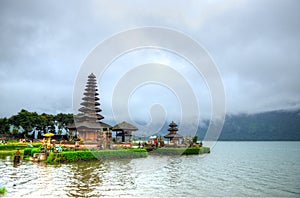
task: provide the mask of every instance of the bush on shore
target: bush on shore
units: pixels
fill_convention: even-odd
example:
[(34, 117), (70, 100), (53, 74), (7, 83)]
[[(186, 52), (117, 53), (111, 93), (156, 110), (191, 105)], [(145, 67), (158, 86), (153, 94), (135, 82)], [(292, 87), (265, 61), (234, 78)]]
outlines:
[(24, 151), (24, 156), (30, 156), (31, 154), (31, 152), (32, 148), (25, 148)]
[[(10, 144), (6, 144), (0, 145), (0, 150), (14, 150), (21, 149), (19, 150), (23, 149), (28, 148), (28, 143), (14, 143)], [(43, 144), (39, 143), (33, 143), (35, 144), (31, 144), (34, 148), (38, 148)]]
[(7, 191), (5, 187), (1, 187), (0, 190), (0, 195), (3, 194), (5, 194)]
[(190, 155), (199, 154), (210, 153), (210, 148), (206, 147), (194, 147), (190, 148), (159, 148), (151, 152), (151, 154), (162, 155)]
[(70, 151), (58, 153), (50, 153), (46, 161), (47, 163), (68, 162), (82, 161), (97, 160), (95, 159), (101, 160), (112, 159), (116, 159), (121, 158), (119, 159), (128, 158), (134, 158), (147, 157), (148, 155), (147, 151), (144, 149), (138, 149), (140, 150), (134, 149), (123, 149), (119, 150), (102, 150), (92, 151), (88, 150), (82, 151)]

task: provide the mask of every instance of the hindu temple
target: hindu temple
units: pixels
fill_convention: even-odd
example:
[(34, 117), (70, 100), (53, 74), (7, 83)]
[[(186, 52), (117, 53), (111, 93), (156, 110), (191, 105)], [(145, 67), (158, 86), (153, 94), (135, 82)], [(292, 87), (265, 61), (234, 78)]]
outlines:
[(82, 99), (81, 108), (79, 109), (79, 113), (75, 116), (75, 120), (76, 126), (74, 125), (70, 126), (69, 129), (71, 131), (77, 131), (78, 135), (77, 136), (85, 142), (88, 143), (95, 143), (100, 141), (104, 138), (109, 140), (111, 137), (111, 130), (112, 126), (101, 121), (105, 118), (99, 113), (102, 111), (99, 107), (100, 107), (99, 99), (98, 95), (99, 95), (97, 87), (97, 82), (96, 77), (92, 72), (88, 77), (88, 78), (85, 90), (83, 94), (84, 96)]
[(163, 137), (169, 140), (169, 144), (181, 144), (183, 139), (183, 137), (180, 133), (179, 135), (177, 125), (173, 120), (169, 125), (168, 131), (170, 132), (166, 135)]

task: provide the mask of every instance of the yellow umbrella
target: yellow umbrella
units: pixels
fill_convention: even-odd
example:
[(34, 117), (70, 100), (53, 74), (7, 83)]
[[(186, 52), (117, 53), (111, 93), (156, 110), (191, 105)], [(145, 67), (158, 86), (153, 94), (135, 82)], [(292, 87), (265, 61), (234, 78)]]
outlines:
[(55, 135), (52, 133), (47, 133), (42, 136), (48, 137), (51, 137)]
[(47, 145), (49, 148), (51, 145), (51, 137), (55, 135), (52, 133), (47, 133), (43, 135), (43, 136), (48, 138)]

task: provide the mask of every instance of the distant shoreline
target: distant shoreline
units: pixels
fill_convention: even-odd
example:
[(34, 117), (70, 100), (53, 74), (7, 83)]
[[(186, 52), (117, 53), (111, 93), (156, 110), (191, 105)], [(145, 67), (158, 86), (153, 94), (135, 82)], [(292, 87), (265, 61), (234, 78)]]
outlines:
[[(300, 139), (298, 140), (217, 140), (217, 142), (231, 142), (229, 141), (234, 142), (295, 142), (300, 141)], [(214, 140), (204, 140), (202, 141), (206, 141), (209, 142)]]

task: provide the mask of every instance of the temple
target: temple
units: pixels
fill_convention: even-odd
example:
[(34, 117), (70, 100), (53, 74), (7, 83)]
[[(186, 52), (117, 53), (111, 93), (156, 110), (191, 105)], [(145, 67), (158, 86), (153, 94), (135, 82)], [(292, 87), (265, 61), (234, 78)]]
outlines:
[(181, 144), (183, 139), (183, 136), (176, 132), (178, 131), (177, 125), (176, 123), (172, 121), (169, 125), (168, 132), (169, 130), (169, 134), (165, 135), (164, 138), (166, 138), (170, 141), (169, 142), (170, 145), (175, 144)]
[(133, 131), (137, 131), (139, 129), (135, 127), (135, 126), (124, 121), (125, 122), (120, 123), (116, 125), (111, 129), (114, 131), (116, 131), (116, 142), (119, 143), (129, 142), (131, 141), (132, 133)]
[(97, 90), (98, 92), (97, 85), (96, 77), (92, 72), (88, 77), (88, 79), (85, 90), (84, 94), (83, 101), (80, 105), (82, 106), (79, 110), (80, 113), (75, 116), (75, 120), (76, 126), (74, 125), (69, 127), (69, 131), (77, 131), (78, 135), (77, 136), (85, 142), (94, 143), (101, 141), (104, 139), (111, 139), (111, 130), (112, 126), (100, 121), (104, 118), (100, 113), (102, 111), (99, 107), (100, 105)]

